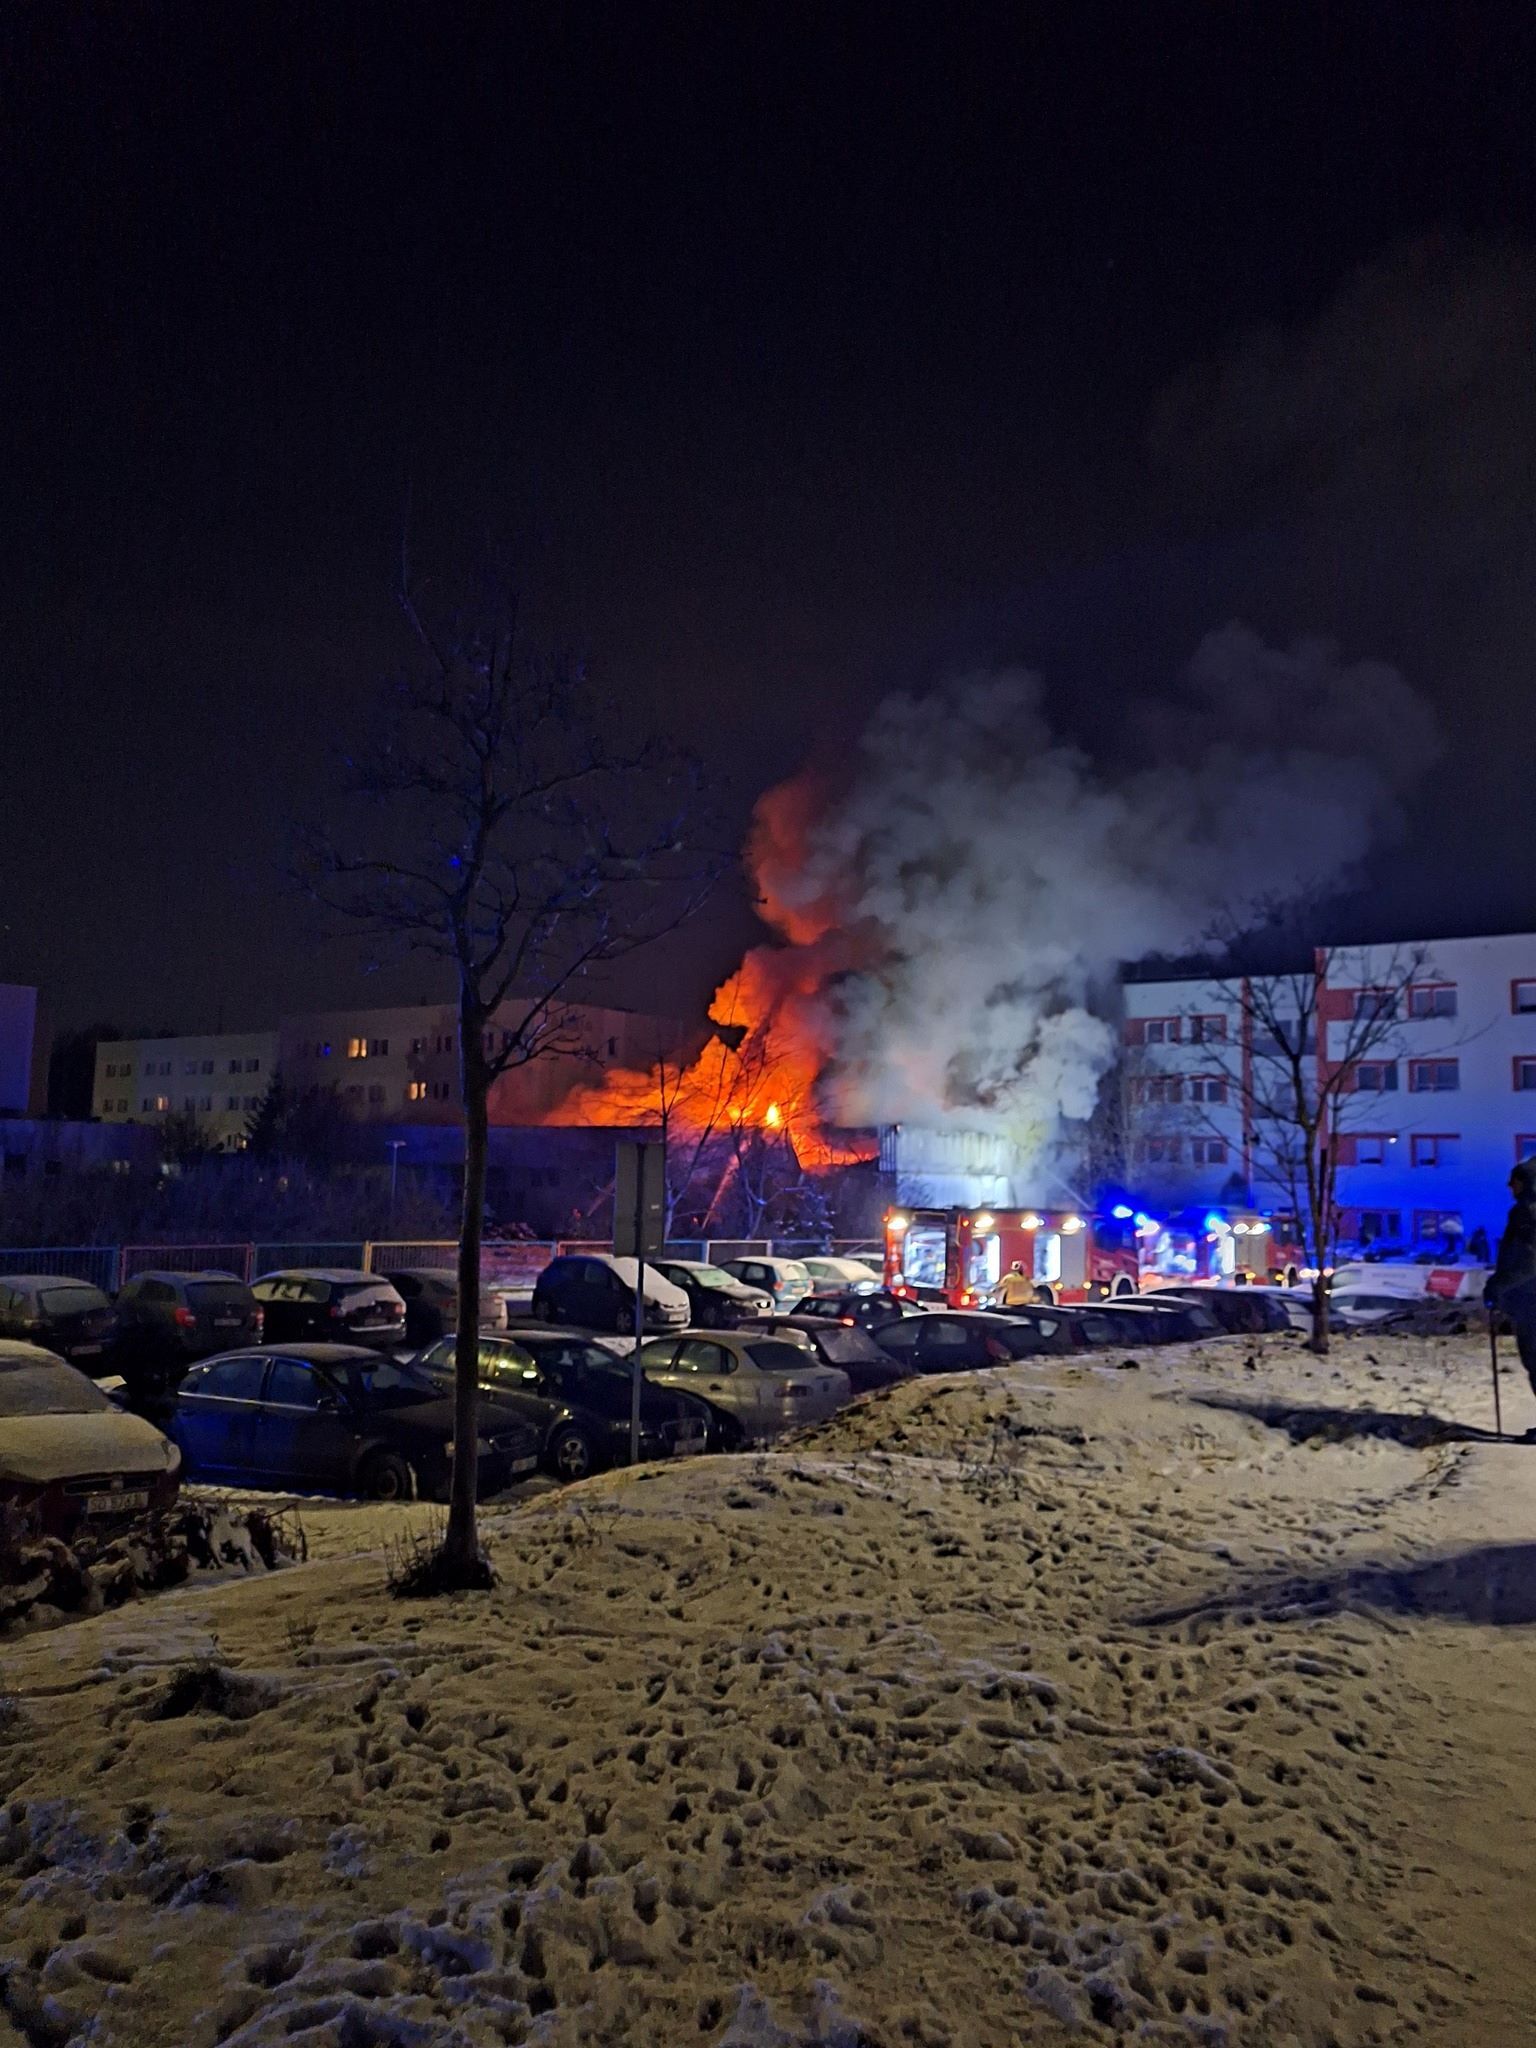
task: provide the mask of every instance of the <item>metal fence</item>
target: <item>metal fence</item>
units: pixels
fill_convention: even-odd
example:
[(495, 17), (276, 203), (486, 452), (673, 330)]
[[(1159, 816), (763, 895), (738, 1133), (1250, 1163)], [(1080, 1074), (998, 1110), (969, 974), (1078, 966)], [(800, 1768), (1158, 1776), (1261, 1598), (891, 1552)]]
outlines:
[(118, 1252), (116, 1285), (120, 1286), (137, 1274), (149, 1271), (189, 1272), (212, 1271), (230, 1272), (247, 1282), (252, 1278), (254, 1247), (248, 1243), (128, 1246)]
[[(247, 1281), (276, 1270), (304, 1267), (373, 1271), (384, 1275), (419, 1266), (453, 1268), (459, 1251), (456, 1240), (363, 1242), (176, 1244), (119, 1246), (21, 1247), (0, 1249), (0, 1272), (80, 1279), (113, 1293), (137, 1273), (156, 1270), (183, 1272), (215, 1270), (234, 1273)], [(738, 1258), (832, 1255), (863, 1258), (878, 1268), (884, 1253), (874, 1242), (769, 1239), (749, 1240), (702, 1239), (673, 1241), (666, 1248), (666, 1256), (722, 1264)], [(608, 1240), (514, 1240), (487, 1243), (482, 1250), (482, 1282), (531, 1287), (539, 1272), (557, 1255), (607, 1253)]]
[(85, 1281), (111, 1293), (116, 1290), (119, 1254), (117, 1247), (77, 1247), (11, 1248), (0, 1250), (0, 1274), (39, 1275)]

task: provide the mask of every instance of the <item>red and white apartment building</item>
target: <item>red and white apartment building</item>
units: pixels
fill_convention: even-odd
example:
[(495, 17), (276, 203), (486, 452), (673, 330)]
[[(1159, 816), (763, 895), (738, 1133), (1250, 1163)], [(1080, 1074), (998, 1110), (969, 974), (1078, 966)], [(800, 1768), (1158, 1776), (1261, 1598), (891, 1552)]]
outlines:
[[(1337, 1062), (1346, 1055), (1359, 1005), (1390, 1005), (1378, 1041), (1355, 1063), (1336, 1140), (1341, 1242), (1436, 1245), (1483, 1228), (1494, 1243), (1508, 1208), (1507, 1177), (1516, 1160), (1536, 1156), (1536, 934), (1334, 949), (1318, 997), (1319, 1030), (1308, 1039), (1309, 1057)], [(1265, 1136), (1259, 1099), (1277, 1070), (1252, 1038), (1250, 1012), (1233, 983), (1195, 978), (1127, 983), (1124, 989), (1126, 1170), (1139, 1197), (1173, 1209), (1251, 1197), (1260, 1207), (1289, 1206), (1274, 1173), (1275, 1146)], [(1287, 987), (1283, 977), (1264, 985), (1277, 994)]]

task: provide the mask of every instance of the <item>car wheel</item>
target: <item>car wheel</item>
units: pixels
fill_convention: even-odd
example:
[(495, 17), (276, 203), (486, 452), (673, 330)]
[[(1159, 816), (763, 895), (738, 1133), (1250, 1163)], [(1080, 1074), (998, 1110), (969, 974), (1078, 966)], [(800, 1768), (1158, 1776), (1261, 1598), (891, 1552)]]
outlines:
[(358, 1474), (358, 1490), (366, 1498), (382, 1501), (407, 1501), (413, 1499), (416, 1493), (415, 1478), (410, 1466), (404, 1458), (392, 1451), (376, 1451), (365, 1460)]
[(595, 1464), (594, 1448), (582, 1431), (571, 1425), (564, 1425), (552, 1435), (546, 1447), (545, 1457), (547, 1466), (553, 1476), (568, 1483), (583, 1479), (593, 1471)]

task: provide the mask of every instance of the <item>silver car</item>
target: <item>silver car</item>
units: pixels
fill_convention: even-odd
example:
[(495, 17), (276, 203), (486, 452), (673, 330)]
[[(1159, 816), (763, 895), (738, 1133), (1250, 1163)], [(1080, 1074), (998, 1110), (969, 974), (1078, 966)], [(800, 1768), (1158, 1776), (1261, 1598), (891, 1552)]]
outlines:
[(804, 1344), (741, 1330), (648, 1339), (641, 1351), (642, 1370), (648, 1380), (703, 1399), (720, 1418), (720, 1426), (712, 1432), (712, 1448), (730, 1449), (746, 1441), (771, 1437), (797, 1425), (825, 1419), (852, 1398), (851, 1382), (842, 1371), (823, 1365)]

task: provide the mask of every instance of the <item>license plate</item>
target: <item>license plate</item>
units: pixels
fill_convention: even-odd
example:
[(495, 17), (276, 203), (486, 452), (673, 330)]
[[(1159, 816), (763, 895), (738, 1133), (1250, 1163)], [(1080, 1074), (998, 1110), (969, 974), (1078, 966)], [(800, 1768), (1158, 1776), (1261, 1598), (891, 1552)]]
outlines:
[(106, 1515), (147, 1509), (149, 1502), (149, 1493), (146, 1488), (112, 1493), (104, 1493), (87, 1496), (84, 1512), (88, 1515)]
[(72, 1347), (72, 1356), (96, 1355), (104, 1349), (103, 1341), (93, 1341), (81, 1344), (77, 1344)]
[(514, 1459), (509, 1462), (509, 1470), (513, 1475), (523, 1474), (537, 1469), (539, 1461), (536, 1455)]
[(213, 1318), (213, 1328), (234, 1328), (239, 1326), (239, 1318), (235, 1316), (226, 1316)]

